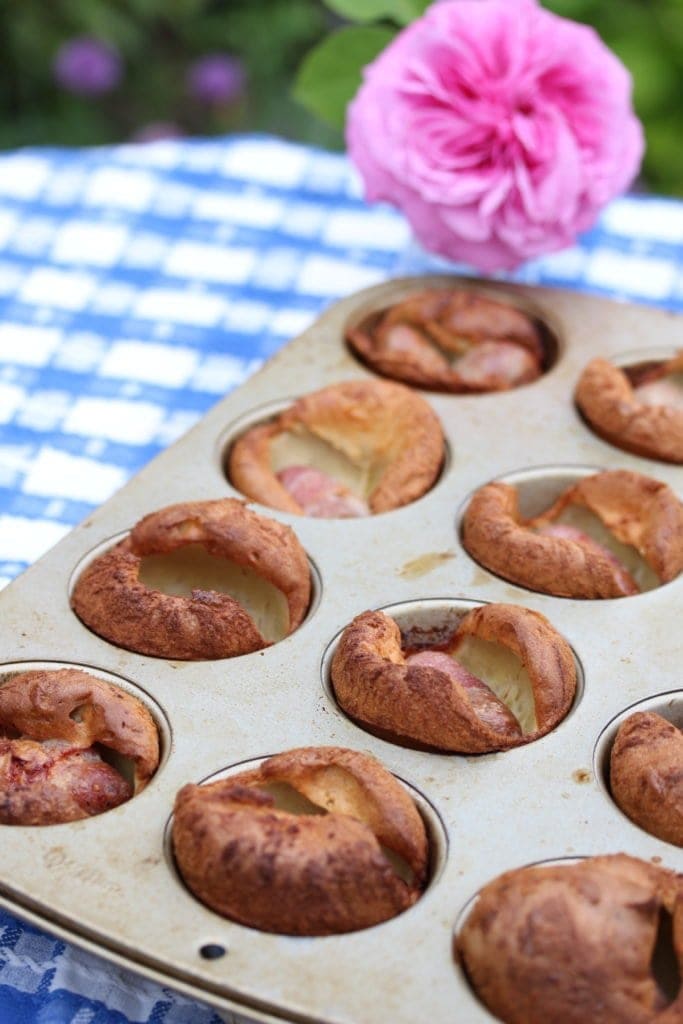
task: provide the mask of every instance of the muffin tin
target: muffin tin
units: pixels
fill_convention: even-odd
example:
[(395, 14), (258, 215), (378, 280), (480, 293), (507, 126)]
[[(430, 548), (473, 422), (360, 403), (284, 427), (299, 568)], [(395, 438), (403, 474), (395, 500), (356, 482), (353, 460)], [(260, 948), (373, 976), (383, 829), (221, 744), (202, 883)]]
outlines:
[[(419, 1019), (476, 1024), (494, 1020), (471, 991), (451, 951), (454, 925), (482, 885), (507, 869), (538, 862), (622, 851), (681, 869), (682, 851), (643, 832), (624, 817), (608, 796), (603, 766), (616, 718), (633, 705), (667, 706), (680, 721), (680, 613), (683, 577), (636, 597), (595, 602), (554, 598), (509, 584), (481, 568), (463, 549), (457, 533), (465, 499), (475, 488), (494, 478), (520, 474), (528, 505), (542, 504), (578, 475), (603, 468), (629, 468), (656, 477), (683, 494), (683, 469), (620, 452), (599, 439), (583, 424), (571, 398), (577, 378), (590, 357), (675, 346), (681, 321), (665, 313), (565, 292), (459, 280), (442, 276), (393, 281), (343, 299), (1, 594), (2, 672), (76, 664), (141, 696), (159, 724), (163, 756), (156, 776), (140, 796), (97, 818), (44, 828), (1, 827), (0, 903), (13, 912), (102, 955), (249, 1020), (408, 1024)], [(533, 384), (504, 393), (466, 396), (421, 392), (442, 419), (449, 451), (441, 477), (428, 494), (404, 508), (364, 519), (323, 521), (252, 507), (293, 527), (313, 564), (314, 596), (307, 618), (294, 634), (265, 650), (230, 660), (187, 662), (141, 656), (115, 647), (87, 630), (69, 608), (69, 588), (78, 569), (148, 512), (174, 502), (239, 495), (224, 477), (225, 450), (238, 433), (301, 394), (348, 378), (371, 376), (343, 344), (344, 327), (420, 288), (460, 283), (509, 300), (540, 319), (556, 340), (559, 356), (549, 371)], [(290, 747), (332, 744), (372, 752), (411, 789), (428, 826), (433, 850), (430, 883), (416, 906), (382, 925), (346, 935), (309, 939), (264, 934), (222, 919), (192, 898), (173, 866), (167, 832), (176, 791), (187, 782), (198, 782)], [(394, 607), (431, 625), (484, 601), (509, 601), (542, 612), (571, 645), (581, 669), (578, 697), (566, 720), (541, 740), (501, 754), (471, 756), (445, 755), (394, 745), (359, 728), (336, 706), (328, 677), (329, 658), (338, 632), (362, 609)]]

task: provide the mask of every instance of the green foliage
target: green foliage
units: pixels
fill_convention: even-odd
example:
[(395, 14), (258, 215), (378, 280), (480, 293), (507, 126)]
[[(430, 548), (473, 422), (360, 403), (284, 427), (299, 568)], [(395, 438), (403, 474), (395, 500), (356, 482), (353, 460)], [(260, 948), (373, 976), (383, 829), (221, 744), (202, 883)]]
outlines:
[(310, 110), (339, 129), (343, 129), (347, 104), (360, 85), (362, 69), (375, 58), (395, 36), (395, 31), (379, 26), (341, 28), (328, 36), (309, 53), (300, 68), (292, 95)]
[(401, 25), (406, 25), (421, 15), (429, 5), (432, 0), (324, 0), (325, 4), (334, 12), (352, 21), (363, 22), (372, 22), (385, 19), (393, 21)]
[[(401, 27), (420, 15), (428, 5), (428, 0), (0, 0), (0, 147), (14, 147), (24, 144), (90, 144), (125, 139), (150, 121), (175, 122), (185, 134), (208, 134), (240, 130), (269, 131), (325, 145), (342, 146), (343, 110), (360, 83), (360, 71)], [(680, 158), (683, 118), (683, 0), (542, 0), (544, 6), (560, 15), (593, 25), (633, 74), (635, 107), (645, 125), (648, 146), (644, 167), (645, 183), (655, 191), (683, 194), (683, 162)], [(52, 63), (59, 46), (69, 38), (84, 34), (96, 35), (120, 50), (126, 76), (114, 93), (98, 98), (73, 97), (58, 87), (53, 80)], [(186, 94), (185, 77), (189, 64), (205, 53), (229, 52), (244, 62), (248, 85), (243, 101), (219, 107), (204, 107)]]
[[(294, 70), (306, 53), (330, 28), (332, 17), (318, 0), (47, 0), (0, 0), (0, 55), (3, 71), (0, 81), (0, 146), (8, 148), (28, 144), (93, 144), (126, 139), (151, 121), (172, 122), (186, 135), (258, 130), (276, 132), (325, 144), (340, 144), (340, 134), (312, 120), (289, 94)], [(81, 97), (68, 94), (53, 82), (52, 63), (59, 48), (66, 40), (79, 35), (94, 35), (120, 50), (125, 76), (117, 89), (102, 97)], [(242, 101), (208, 108), (187, 95), (186, 80), (187, 69), (195, 58), (214, 52), (226, 52), (241, 59), (247, 73), (247, 90)]]

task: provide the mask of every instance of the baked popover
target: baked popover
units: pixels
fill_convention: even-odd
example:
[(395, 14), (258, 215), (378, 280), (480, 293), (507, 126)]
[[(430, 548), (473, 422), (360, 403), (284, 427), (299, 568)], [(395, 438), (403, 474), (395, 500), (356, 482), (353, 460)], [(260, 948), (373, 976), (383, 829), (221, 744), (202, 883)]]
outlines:
[(527, 867), (507, 872), (484, 887), (457, 938), (456, 948), (474, 991), (493, 1015), (507, 1024), (679, 1024), (683, 1018), (683, 991), (677, 984), (665, 992), (653, 963), (653, 953), (667, 922), (672, 926), (671, 957), (683, 973), (683, 876), (624, 854), (588, 858), (577, 863)]
[(543, 615), (508, 603), (479, 606), (465, 615), (450, 638), (437, 646), (411, 650), (405, 646), (398, 624), (383, 611), (366, 611), (354, 619), (341, 636), (331, 665), (331, 680), (338, 703), (355, 721), (394, 739), (457, 753), (484, 753), (502, 750), (533, 741), (550, 731), (566, 716), (574, 698), (577, 682), (575, 663), (570, 647)]
[[(631, 471), (617, 470), (586, 476), (560, 494), (551, 506), (533, 517), (521, 516), (517, 488), (499, 480), (479, 488), (471, 499), (463, 518), (462, 539), (467, 552), (490, 571), (519, 585), (556, 596), (576, 598), (611, 598), (628, 596), (676, 578), (683, 568), (683, 505), (671, 488), (655, 479)], [(567, 515), (576, 515), (578, 509), (592, 520), (586, 529), (562, 521)], [(624, 560), (633, 557), (637, 568), (630, 572)], [(600, 528), (601, 540), (596, 539), (586, 530)], [(621, 545), (618, 556), (611, 548), (612, 543)]]
[(247, 497), (286, 512), (325, 518), (364, 516), (388, 511), (411, 503), (431, 488), (438, 476), (444, 459), (444, 438), (439, 419), (426, 401), (407, 388), (386, 381), (350, 380), (305, 395), (273, 419), (247, 430), (232, 446), (227, 463), (230, 482)]
[[(258, 930), (293, 935), (319, 936), (354, 931), (385, 921), (410, 907), (419, 897), (425, 885), (428, 861), (428, 843), (424, 823), (408, 791), (376, 760), (367, 754), (335, 747), (295, 749), (266, 759), (260, 766), (205, 785), (187, 785), (177, 794), (172, 831), (174, 853), (180, 873), (194, 896), (221, 915)], [(283, 793), (292, 810), (279, 808)]]
[(148, 655), (173, 659), (196, 660), (226, 658), (259, 650), (270, 644), (251, 615), (237, 599), (224, 591), (194, 587), (190, 594), (168, 593), (145, 583), (141, 576), (148, 556), (166, 556), (191, 546), (220, 569), (223, 561), (258, 583), (269, 585), (285, 604), (286, 635), (298, 628), (308, 610), (311, 594), (310, 570), (306, 554), (291, 528), (251, 511), (241, 500), (227, 499), (176, 504), (151, 513), (138, 522), (127, 537), (88, 565), (76, 582), (70, 599), (75, 613), (95, 633), (118, 646)]
[(373, 370), (383, 376), (425, 389), (458, 393), (476, 393), (507, 390), (536, 380), (543, 372), (545, 355), (540, 332), (535, 321), (513, 305), (463, 287), (426, 289), (367, 317), (358, 325), (347, 329), (347, 341), (352, 350)]
[(632, 821), (647, 832), (667, 842), (683, 847), (683, 732), (676, 725), (654, 712), (635, 712), (620, 725), (612, 748), (610, 762), (610, 789), (615, 802)]
[(683, 373), (683, 350), (669, 359), (652, 361), (630, 367), (620, 367), (603, 358), (594, 358), (584, 369), (576, 389), (576, 403), (592, 429), (612, 445), (645, 457), (679, 464), (683, 462), (683, 387), (676, 387), (672, 378)]
[[(130, 693), (78, 669), (20, 671), (0, 684), (0, 823), (15, 825), (48, 825), (77, 820), (99, 814), (119, 805), (144, 789), (156, 770), (159, 759), (159, 741), (157, 728), (147, 708)], [(131, 763), (131, 779), (105, 760), (107, 750)]]

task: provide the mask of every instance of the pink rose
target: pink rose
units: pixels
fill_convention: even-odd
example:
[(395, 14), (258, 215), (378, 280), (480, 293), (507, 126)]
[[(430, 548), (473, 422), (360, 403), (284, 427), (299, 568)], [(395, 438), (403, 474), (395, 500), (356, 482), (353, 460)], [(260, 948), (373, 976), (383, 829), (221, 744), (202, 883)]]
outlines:
[(347, 111), (348, 150), (364, 180), (368, 200), (387, 200), (402, 209), (425, 248), (488, 271), (515, 266), (527, 258), (563, 248), (594, 223), (602, 206), (632, 183), (643, 153), (643, 131), (631, 108), (631, 81), (628, 72), (592, 29), (546, 12), (533, 0), (452, 0), (434, 4), (423, 17), (409, 26), (365, 69), (364, 83)]

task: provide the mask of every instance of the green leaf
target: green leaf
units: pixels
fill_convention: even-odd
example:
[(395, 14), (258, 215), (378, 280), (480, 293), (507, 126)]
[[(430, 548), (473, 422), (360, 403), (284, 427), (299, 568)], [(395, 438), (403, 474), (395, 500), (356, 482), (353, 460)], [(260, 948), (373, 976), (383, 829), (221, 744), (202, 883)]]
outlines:
[(656, 191), (665, 192), (678, 196), (683, 196), (683, 174), (680, 161), (680, 141), (683, 130), (683, 117), (675, 113), (656, 120), (652, 120), (647, 123), (647, 147), (644, 168), (646, 180)]
[(339, 128), (343, 127), (346, 108), (360, 85), (362, 69), (376, 57), (394, 37), (395, 33), (390, 29), (377, 26), (343, 28), (331, 34), (313, 49), (305, 58), (298, 72), (293, 91), (293, 97), (318, 116)]
[(596, 7), (600, 7), (600, 4), (596, 4), (594, 0), (544, 0), (543, 6), (563, 17), (576, 20), (587, 22), (594, 20)]
[(638, 40), (628, 36), (621, 39), (613, 39), (613, 49), (631, 72), (634, 82), (634, 98), (636, 109), (641, 117), (657, 116), (668, 109), (675, 110), (680, 92), (680, 80), (675, 67), (664, 59), (665, 55), (661, 42), (644, 38)]
[(432, 0), (324, 0), (325, 5), (336, 13), (350, 20), (363, 23), (371, 22), (386, 19), (392, 20), (402, 25), (406, 25), (422, 15)]

